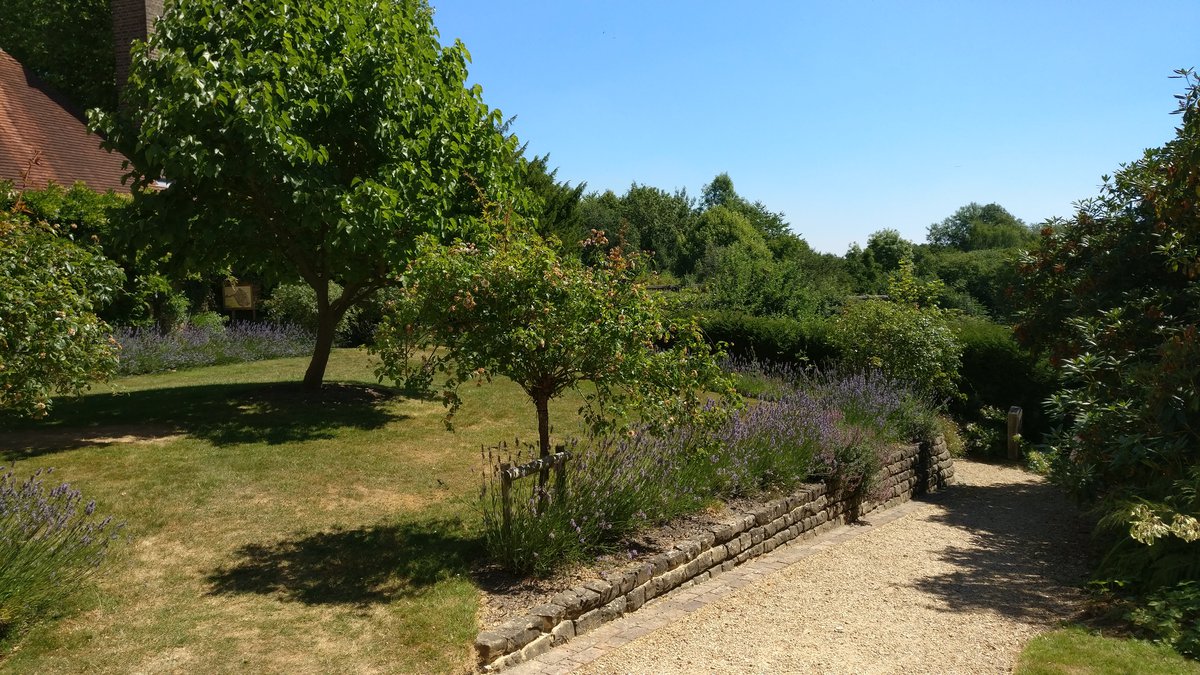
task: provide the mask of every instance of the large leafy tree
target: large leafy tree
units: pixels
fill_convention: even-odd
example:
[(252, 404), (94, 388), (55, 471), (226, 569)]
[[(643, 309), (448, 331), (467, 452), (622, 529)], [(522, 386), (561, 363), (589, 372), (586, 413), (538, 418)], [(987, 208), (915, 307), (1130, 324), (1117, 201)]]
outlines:
[(973, 202), (959, 208), (956, 212), (939, 223), (932, 224), (928, 229), (928, 242), (935, 247), (956, 249), (962, 251), (1022, 247), (1034, 243), (1036, 232), (997, 203), (983, 205)]
[[(1130, 572), (1144, 581), (1165, 582), (1182, 577), (1200, 580), (1200, 534), (1194, 497), (1200, 487), (1200, 79), (1187, 70), (1188, 88), (1180, 98), (1181, 124), (1174, 139), (1106, 178), (1100, 197), (1082, 203), (1072, 219), (1054, 221), (1042, 230), (1040, 246), (1024, 259), (1021, 271), (1023, 311), (1017, 334), (1027, 344), (1048, 353), (1060, 374), (1060, 389), (1050, 402), (1065, 426), (1050, 442), (1058, 450), (1054, 476), (1085, 498), (1107, 499), (1116, 522), (1153, 522), (1149, 501), (1168, 523), (1177, 515), (1192, 538), (1149, 547)], [(1151, 529), (1149, 542), (1168, 532)], [(1130, 499), (1139, 505), (1130, 512)]]
[(41, 417), (48, 413), (53, 396), (81, 391), (93, 381), (111, 376), (117, 366), (117, 348), (108, 326), (96, 316), (97, 309), (117, 291), (123, 278), (120, 269), (87, 247), (78, 245), (54, 225), (32, 220), (15, 210), (0, 210), (0, 387), (0, 416)]
[[(223, 268), (281, 280), (297, 277), (315, 290), (319, 320), (313, 357), (303, 380), (308, 387), (320, 387), (337, 323), (346, 311), (385, 285), (412, 255), (417, 238), (428, 233), (445, 242), (471, 233), (480, 198), (501, 199), (516, 181), (516, 140), (503, 134), (500, 114), (483, 104), (479, 87), (464, 87), (469, 55), (461, 42), (442, 47), (425, 0), (377, 3), (372, 0), (180, 0), (169, 7), (148, 44), (137, 47), (121, 114), (97, 116), (96, 127), (131, 160), (136, 198), (154, 202), (155, 217), (132, 232), (175, 252), (175, 260), (203, 273)], [(150, 189), (159, 178), (170, 182), (164, 191)], [(335, 297), (330, 292), (331, 281), (344, 289)]]

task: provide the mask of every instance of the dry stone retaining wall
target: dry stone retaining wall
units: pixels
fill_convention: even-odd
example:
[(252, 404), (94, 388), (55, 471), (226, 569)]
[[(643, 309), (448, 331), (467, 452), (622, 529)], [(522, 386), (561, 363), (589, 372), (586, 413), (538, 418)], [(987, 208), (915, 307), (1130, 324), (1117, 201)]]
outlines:
[(767, 553), (795, 539), (804, 540), (852, 520), (855, 510), (861, 516), (874, 510), (888, 508), (916, 496), (940, 489), (953, 481), (954, 465), (944, 439), (940, 436), (930, 442), (896, 447), (883, 468), (882, 501), (855, 505), (823, 485), (808, 485), (788, 496), (765, 504), (723, 525), (713, 527), (696, 538), (677, 543), (673, 549), (655, 555), (632, 571), (607, 579), (598, 579), (554, 595), (547, 604), (533, 608), (528, 614), (481, 632), (474, 643), (480, 667), (491, 672), (527, 660), (575, 637), (640, 608), (643, 604), (676, 588), (688, 586), (715, 577), (752, 558)]

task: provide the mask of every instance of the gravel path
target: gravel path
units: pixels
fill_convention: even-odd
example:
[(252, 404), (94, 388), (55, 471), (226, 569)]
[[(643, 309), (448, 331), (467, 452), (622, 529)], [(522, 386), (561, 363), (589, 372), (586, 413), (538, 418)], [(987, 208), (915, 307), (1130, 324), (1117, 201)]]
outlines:
[(1015, 468), (961, 461), (956, 466), (957, 484), (942, 494), (867, 517), (864, 524), (840, 528), (809, 542), (788, 546), (705, 583), (670, 594), (623, 618), (510, 671), (516, 674), (563, 672), (600, 673), (811, 673), (973, 673), (1010, 672), (1023, 645), (1036, 634), (1077, 612), (1082, 597), (1087, 531), (1072, 504), (1038, 477)]

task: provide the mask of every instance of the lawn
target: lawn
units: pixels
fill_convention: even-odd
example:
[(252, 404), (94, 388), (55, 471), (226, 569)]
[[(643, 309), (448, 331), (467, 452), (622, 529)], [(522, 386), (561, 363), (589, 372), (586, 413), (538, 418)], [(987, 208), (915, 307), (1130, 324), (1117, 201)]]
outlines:
[[(481, 445), (537, 435), (532, 405), (518, 387), (503, 379), (478, 388), (466, 386), (453, 434), (445, 429), (441, 402), (410, 397), (374, 382), (372, 359), (361, 350), (336, 350), (327, 371), (328, 392), (314, 399), (298, 389), (307, 358), (284, 359), (126, 378), (75, 400), (61, 400), (48, 421), (0, 434), (0, 465), (15, 465), (21, 475), (46, 465), (128, 525), (102, 572), (60, 620), (49, 621), (1, 650), (0, 670), (7, 672), (254, 671), (323, 672), (443, 672), (469, 669), (479, 593), (469, 573), (482, 555), (476, 499), (479, 487)], [(550, 415), (560, 429), (573, 430), (578, 399), (557, 400)]]
[(1142, 675), (1200, 675), (1200, 663), (1188, 660), (1169, 647), (1131, 638), (1106, 636), (1080, 627), (1068, 627), (1043, 634), (1032, 640), (1023, 652), (1015, 672), (1019, 675), (1126, 675), (1133, 672)]

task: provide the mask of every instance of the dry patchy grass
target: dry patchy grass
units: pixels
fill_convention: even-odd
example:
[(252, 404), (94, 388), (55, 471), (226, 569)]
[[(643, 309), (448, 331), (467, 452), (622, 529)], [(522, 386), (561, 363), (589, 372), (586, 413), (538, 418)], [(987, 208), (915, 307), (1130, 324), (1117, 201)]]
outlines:
[[(536, 434), (533, 409), (521, 391), (506, 380), (466, 390), (454, 433), (446, 432), (440, 402), (411, 397), (374, 383), (369, 356), (358, 350), (338, 350), (331, 361), (328, 380), (341, 383), (315, 399), (296, 387), (307, 360), (288, 359), (127, 378), (115, 388), (61, 403), (51, 421), (0, 435), (0, 464), (15, 464), (19, 474), (47, 465), (128, 524), (125, 536), (96, 580), (58, 620), (45, 623), (7, 646), (0, 668), (10, 672), (446, 672), (469, 669), (469, 646), (477, 629), (478, 591), (470, 575), (483, 553), (478, 531), (479, 446)], [(572, 429), (578, 401), (558, 401), (551, 415), (560, 428)]]

